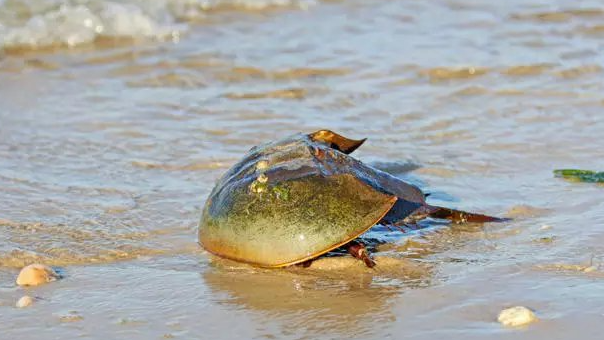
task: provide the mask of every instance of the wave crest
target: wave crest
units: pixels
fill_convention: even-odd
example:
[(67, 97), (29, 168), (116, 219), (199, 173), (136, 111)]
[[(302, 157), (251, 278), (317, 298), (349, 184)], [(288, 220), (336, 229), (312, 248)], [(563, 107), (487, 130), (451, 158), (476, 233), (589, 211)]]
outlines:
[(25, 3), (14, 0), (0, 1), (0, 49), (27, 49), (57, 47), (73, 47), (105, 39), (114, 40), (143, 40), (178, 41), (181, 35), (187, 31), (188, 27), (187, 21), (200, 20), (212, 12), (226, 10), (259, 11), (278, 7), (307, 8), (314, 3), (314, 0), (131, 0), (125, 1), (83, 0), (30, 1)]

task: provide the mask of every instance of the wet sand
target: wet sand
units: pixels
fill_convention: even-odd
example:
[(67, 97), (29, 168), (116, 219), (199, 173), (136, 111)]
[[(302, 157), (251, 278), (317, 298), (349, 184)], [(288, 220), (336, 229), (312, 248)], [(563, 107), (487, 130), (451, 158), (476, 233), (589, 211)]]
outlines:
[[(459, 1), (356, 1), (289, 2), (284, 6), (257, 7), (229, 2), (185, 16), (170, 6), (171, 20), (148, 16), (159, 28), (170, 28), (170, 36), (95, 36), (69, 49), (61, 39), (37, 48), (4, 44), (0, 53), (0, 332), (6, 338), (248, 339), (441, 339), (600, 339), (604, 314), (604, 186), (555, 179), (552, 170), (562, 168), (604, 169), (600, 136), (604, 130), (604, 82), (601, 56), (604, 9), (598, 2), (516, 1), (502, 3)], [(253, 145), (301, 131), (311, 131), (327, 127), (352, 138), (370, 138), (356, 153), (359, 159), (382, 167), (430, 192), (430, 203), (514, 218), (511, 223), (449, 226), (437, 223), (403, 234), (376, 228), (368, 233), (392, 240), (376, 254), (387, 258), (372, 271), (347, 261), (310, 269), (264, 270), (213, 259), (197, 245), (196, 234), (201, 207), (218, 177)], [(14, 283), (20, 268), (34, 262), (55, 266), (65, 278), (36, 288), (19, 288)], [(505, 328), (496, 321), (500, 310), (519, 305), (533, 309), (540, 321), (520, 329)], [(0, 0), (0, 38), (20, 24), (6, 15), (15, 4)], [(20, 310), (13, 306), (24, 294), (36, 298), (34, 305)], [(163, 2), (152, 2), (161, 11)]]

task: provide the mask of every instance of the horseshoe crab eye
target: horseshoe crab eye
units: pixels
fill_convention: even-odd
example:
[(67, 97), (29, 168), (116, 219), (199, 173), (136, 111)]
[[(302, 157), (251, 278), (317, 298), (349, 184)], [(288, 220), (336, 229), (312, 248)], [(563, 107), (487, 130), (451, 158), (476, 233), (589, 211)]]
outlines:
[(259, 160), (256, 165), (256, 169), (259, 171), (263, 171), (267, 169), (269, 165), (268, 161), (266, 160)]

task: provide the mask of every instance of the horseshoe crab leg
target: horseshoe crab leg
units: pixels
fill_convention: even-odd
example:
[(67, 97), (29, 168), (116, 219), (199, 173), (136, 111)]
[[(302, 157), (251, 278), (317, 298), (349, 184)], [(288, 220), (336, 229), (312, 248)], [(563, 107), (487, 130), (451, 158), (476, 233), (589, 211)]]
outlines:
[(348, 252), (354, 257), (363, 261), (367, 267), (372, 268), (376, 265), (375, 261), (371, 258), (369, 253), (363, 244), (356, 241), (352, 241), (347, 244)]

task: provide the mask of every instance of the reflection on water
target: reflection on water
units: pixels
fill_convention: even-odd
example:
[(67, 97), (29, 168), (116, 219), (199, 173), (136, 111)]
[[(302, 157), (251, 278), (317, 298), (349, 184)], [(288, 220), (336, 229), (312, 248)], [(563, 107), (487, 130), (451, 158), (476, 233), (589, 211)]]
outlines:
[(430, 278), (430, 267), (409, 261), (384, 258), (377, 258), (378, 265), (375, 270), (367, 268), (359, 261), (349, 257), (331, 257), (320, 259), (309, 268), (294, 267), (283, 270), (267, 270), (245, 267), (228, 261), (220, 260), (212, 267), (202, 273), (203, 282), (211, 289), (216, 296), (225, 296), (218, 301), (227, 305), (257, 313), (264, 317), (257, 322), (263, 323), (268, 319), (270, 323), (280, 320), (287, 323), (291, 330), (309, 337), (333, 334), (338, 336), (355, 337), (370, 336), (374, 325), (384, 322), (391, 322), (396, 319), (391, 308), (393, 303), (398, 303), (401, 296), (406, 290), (429, 286)]

